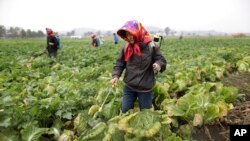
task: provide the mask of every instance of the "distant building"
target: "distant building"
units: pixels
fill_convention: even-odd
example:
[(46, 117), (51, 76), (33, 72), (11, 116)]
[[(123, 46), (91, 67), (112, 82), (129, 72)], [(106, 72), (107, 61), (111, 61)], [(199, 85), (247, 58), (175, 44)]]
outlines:
[(81, 39), (83, 37), (80, 35), (73, 35), (75, 36), (70, 36), (71, 39)]

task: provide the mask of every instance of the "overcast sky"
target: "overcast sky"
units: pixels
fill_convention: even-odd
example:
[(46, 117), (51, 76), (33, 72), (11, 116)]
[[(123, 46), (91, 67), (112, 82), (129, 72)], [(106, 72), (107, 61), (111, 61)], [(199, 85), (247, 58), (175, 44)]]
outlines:
[(177, 31), (186, 30), (215, 30), (221, 32), (250, 32), (250, 0), (0, 0), (0, 25), (9, 26), (18, 26), (25, 29), (38, 30), (43, 30), (47, 27), (50, 27), (56, 31), (66, 31), (82, 27), (94, 28), (100, 30), (115, 30), (123, 25), (126, 21), (134, 19), (140, 21), (143, 25), (150, 26), (156, 26), (162, 28), (168, 27)]

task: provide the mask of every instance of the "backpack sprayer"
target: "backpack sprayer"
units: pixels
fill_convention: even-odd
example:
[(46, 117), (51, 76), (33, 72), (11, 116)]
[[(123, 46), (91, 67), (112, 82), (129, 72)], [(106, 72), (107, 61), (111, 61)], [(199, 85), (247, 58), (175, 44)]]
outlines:
[(159, 35), (154, 35), (153, 41), (159, 45), (160, 48), (163, 40), (163, 36)]

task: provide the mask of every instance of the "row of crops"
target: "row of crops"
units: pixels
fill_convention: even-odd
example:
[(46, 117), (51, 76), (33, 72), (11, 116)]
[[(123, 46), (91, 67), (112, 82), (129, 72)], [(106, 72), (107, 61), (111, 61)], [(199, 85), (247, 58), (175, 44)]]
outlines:
[[(88, 39), (77, 40), (75, 39), (62, 39), (62, 49), (59, 50), (57, 58), (49, 58), (46, 53), (43, 53), (45, 48), (45, 39), (26, 39), (0, 40), (0, 140), (19, 141), (42, 141), (46, 140), (75, 141), (93, 140), (114, 141), (141, 141), (148, 140), (155, 141), (168, 140), (173, 141), (192, 140), (193, 128), (202, 126), (208, 124), (212, 124), (217, 120), (227, 115), (228, 111), (234, 107), (234, 103), (241, 95), (235, 87), (226, 87), (221, 83), (221, 79), (232, 73), (246, 72), (250, 72), (250, 42), (249, 38), (211, 37), (204, 38), (184, 38), (182, 41), (174, 38), (166, 38), (161, 49), (168, 62), (167, 70), (163, 73), (157, 75), (157, 82), (153, 90), (154, 94), (153, 100), (154, 108), (146, 110), (139, 111), (137, 106), (125, 114), (121, 114), (120, 110), (123, 91), (123, 83), (121, 80), (116, 88), (111, 88), (110, 82), (113, 65), (118, 54), (124, 44), (124, 41), (115, 46), (110, 39), (106, 39), (105, 43), (102, 47), (96, 48), (91, 47)], [(109, 92), (111, 94), (100, 111), (100, 108)]]

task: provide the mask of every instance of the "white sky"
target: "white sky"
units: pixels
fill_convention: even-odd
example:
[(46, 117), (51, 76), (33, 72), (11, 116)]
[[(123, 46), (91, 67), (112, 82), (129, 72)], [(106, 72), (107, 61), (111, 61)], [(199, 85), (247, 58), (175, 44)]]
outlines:
[(156, 26), (161, 28), (170, 27), (170, 28), (178, 31), (185, 30), (215, 30), (221, 32), (250, 32), (250, 0), (0, 0), (0, 25), (9, 26), (18, 26), (25, 29), (38, 30), (43, 30), (47, 27), (50, 27), (56, 31), (66, 31), (81, 27), (94, 28), (100, 30), (115, 30), (123, 25), (126, 21), (134, 19), (139, 21), (146, 26)]

